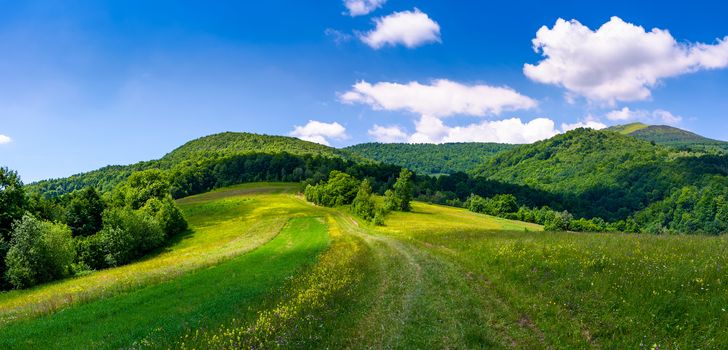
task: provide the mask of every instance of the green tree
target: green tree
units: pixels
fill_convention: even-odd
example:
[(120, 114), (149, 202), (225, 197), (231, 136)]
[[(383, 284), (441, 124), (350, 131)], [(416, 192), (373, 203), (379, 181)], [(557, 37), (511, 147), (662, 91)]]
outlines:
[(154, 198), (148, 200), (142, 210), (150, 216), (156, 219), (167, 236), (172, 236), (183, 232), (188, 229), (188, 224), (181, 212), (174, 202), (171, 197), (167, 196), (162, 199)]
[(100, 235), (102, 236), (103, 244), (107, 252), (105, 259), (106, 264), (113, 266), (123, 265), (141, 256), (155, 248), (159, 247), (164, 242), (165, 234), (160, 225), (154, 218), (141, 211), (137, 211), (126, 208), (111, 208), (104, 212), (103, 220), (104, 224)]
[(385, 191), (384, 196), (384, 204), (383, 206), (385, 210), (390, 211), (394, 211), (399, 210), (400, 206), (401, 208), (400, 200), (396, 195), (394, 191), (390, 189), (389, 189)]
[(22, 218), (27, 206), (25, 193), (22, 182), (16, 172), (4, 167), (0, 167), (0, 289), (4, 289), (8, 287), (3, 278), (6, 270), (5, 261), (6, 255), (10, 246), (11, 235), (13, 223)]
[(164, 172), (158, 169), (150, 169), (142, 171), (135, 172), (121, 185), (116, 189), (113, 195), (115, 204), (129, 207), (133, 209), (138, 209), (144, 206), (149, 199), (154, 198), (163, 198), (170, 195), (171, 184)]
[(402, 169), (397, 180), (393, 186), (394, 190), (394, 194), (397, 198), (399, 203), (397, 210), (406, 212), (411, 210), (411, 202), (413, 195), (412, 172), (406, 169)]
[(75, 257), (75, 248), (70, 229), (65, 225), (41, 221), (30, 215), (26, 215), (14, 226), (10, 248), (5, 259), (7, 266), (6, 278), (16, 288), (23, 288), (50, 281), (69, 275), (71, 264)]
[(66, 224), (71, 228), (74, 236), (90, 236), (100, 231), (102, 227), (102, 215), (105, 208), (105, 204), (92, 186), (77, 192), (76, 192), (66, 208), (65, 219)]
[(330, 173), (328, 181), (322, 182), (316, 186), (310, 185), (306, 186), (305, 195), (306, 199), (316, 204), (331, 207), (351, 204), (357, 194), (359, 187), (359, 182), (351, 175), (335, 170)]
[(365, 179), (361, 183), (358, 190), (357, 194), (352, 203), (352, 210), (355, 214), (359, 216), (365, 220), (370, 221), (374, 218), (375, 214), (375, 202), (372, 195), (372, 189), (369, 181)]
[(26, 208), (26, 198), (22, 182), (16, 172), (4, 167), (0, 167), (0, 235), (6, 239), (10, 237), (13, 222), (21, 218), (25, 212)]

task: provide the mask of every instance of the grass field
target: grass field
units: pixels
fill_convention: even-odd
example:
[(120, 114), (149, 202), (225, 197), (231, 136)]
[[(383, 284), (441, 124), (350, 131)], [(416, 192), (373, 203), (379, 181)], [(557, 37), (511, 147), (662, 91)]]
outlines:
[(543, 232), (541, 226), (496, 218), (448, 207), (415, 203), (411, 213), (391, 213), (383, 227), (370, 226), (350, 216), (345, 210), (314, 207), (295, 195), (296, 184), (248, 184), (191, 197), (178, 201), (193, 229), (168, 248), (140, 262), (22, 291), (0, 294), (0, 311), (4, 324), (0, 332), (0, 348), (260, 348), (283, 347), (310, 348), (494, 348), (719, 349), (728, 347), (728, 294), (727, 290), (728, 239), (721, 237), (559, 233)]

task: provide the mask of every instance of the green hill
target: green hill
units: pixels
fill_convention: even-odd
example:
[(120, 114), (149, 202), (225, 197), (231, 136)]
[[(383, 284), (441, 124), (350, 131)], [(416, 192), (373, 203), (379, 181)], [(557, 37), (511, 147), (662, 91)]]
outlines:
[(121, 181), (127, 178), (132, 172), (155, 168), (162, 169), (168, 169), (228, 157), (258, 154), (280, 154), (284, 153), (294, 156), (315, 156), (342, 160), (350, 158), (345, 153), (334, 148), (292, 137), (264, 135), (240, 132), (224, 132), (203, 137), (190, 141), (167, 154), (158, 160), (145, 161), (129, 165), (111, 165), (89, 172), (73, 175), (67, 178), (44, 180), (29, 185), (28, 189), (52, 196), (60, 195), (93, 185), (103, 192), (108, 191)]
[(725, 157), (690, 154), (685, 156), (665, 147), (614, 132), (585, 129), (577, 129), (534, 144), (524, 145), (497, 155), (476, 170), (474, 174), (488, 179), (526, 186), (560, 195), (563, 206), (576, 215), (586, 217), (599, 217), (609, 220), (624, 219), (632, 213), (666, 197), (674, 189), (683, 186), (700, 184), (713, 176), (725, 177), (728, 173)]
[(388, 144), (378, 143), (365, 143), (343, 148), (351, 154), (385, 163), (402, 166), (422, 174), (447, 174), (457, 172), (467, 172), (472, 170), (500, 152), (514, 148), (516, 145), (492, 143), (456, 143), (434, 144), (415, 144), (393, 143)]
[(241, 132), (225, 132), (199, 138), (188, 142), (162, 157), (158, 162), (161, 167), (170, 167), (189, 160), (199, 161), (205, 159), (244, 154), (257, 153), (279, 153), (284, 152), (294, 155), (317, 155), (343, 158), (347, 157), (342, 152), (334, 148), (292, 137), (256, 134)]
[(648, 125), (641, 123), (634, 123), (630, 124), (613, 126), (605, 130), (614, 131), (624, 135), (628, 135), (635, 138), (646, 141), (653, 142), (657, 144), (680, 149), (689, 149), (698, 151), (719, 150), (728, 150), (728, 142), (710, 139), (688, 131), (673, 127), (664, 125)]

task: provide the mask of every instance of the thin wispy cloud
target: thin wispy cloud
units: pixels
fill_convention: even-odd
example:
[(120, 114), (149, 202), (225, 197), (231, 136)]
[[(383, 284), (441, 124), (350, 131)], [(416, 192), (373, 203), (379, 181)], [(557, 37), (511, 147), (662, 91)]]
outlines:
[(387, 0), (344, 0), (343, 3), (347, 10), (347, 14), (352, 17), (366, 15), (381, 7), (385, 4)]

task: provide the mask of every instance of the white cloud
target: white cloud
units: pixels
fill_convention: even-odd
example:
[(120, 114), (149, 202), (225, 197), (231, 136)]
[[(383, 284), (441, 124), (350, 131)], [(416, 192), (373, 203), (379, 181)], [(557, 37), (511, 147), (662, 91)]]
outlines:
[(399, 142), (403, 142), (407, 140), (408, 136), (404, 130), (398, 126), (382, 126), (375, 124), (367, 133), (374, 138), (377, 142), (390, 143)]
[(327, 123), (313, 120), (309, 120), (307, 124), (303, 126), (295, 126), (293, 131), (289, 133), (292, 136), (304, 140), (318, 143), (329, 146), (328, 138), (339, 139), (343, 139), (347, 137), (345, 128), (340, 124), (336, 122), (331, 123)]
[(451, 127), (446, 125), (438, 118), (423, 116), (416, 122), (416, 132), (408, 137), (408, 142), (415, 143), (473, 142), (521, 143), (530, 143), (552, 137), (560, 132), (555, 129), (555, 124), (552, 120), (545, 118), (537, 118), (525, 123), (518, 118), (514, 118), (495, 121), (486, 121), (460, 126)]
[(485, 85), (466, 85), (440, 78), (429, 85), (425, 85), (418, 82), (411, 82), (407, 84), (384, 82), (373, 84), (363, 81), (356, 83), (351, 90), (341, 95), (340, 100), (345, 103), (361, 103), (366, 104), (377, 110), (404, 110), (434, 117), (445, 117), (458, 114), (475, 116), (496, 115), (505, 110), (531, 109), (537, 105), (536, 101), (507, 87), (496, 87)]
[(12, 139), (8, 136), (1, 134), (0, 135), (0, 144), (6, 144), (12, 142)]
[(537, 118), (525, 123), (518, 118), (512, 118), (498, 121), (486, 121), (476, 124), (472, 124), (462, 127), (458, 127), (450, 128), (448, 135), (441, 141), (446, 142), (491, 142), (517, 144), (530, 143), (549, 138), (554, 136), (559, 133), (555, 128), (555, 124), (552, 120), (545, 118)]
[(588, 128), (596, 130), (600, 130), (605, 128), (608, 126), (591, 117), (587, 117), (586, 119), (571, 124), (567, 123), (562, 123), (561, 126), (562, 132), (565, 132), (579, 128)]
[(395, 12), (387, 16), (375, 19), (376, 28), (366, 33), (360, 34), (360, 39), (366, 44), (375, 49), (388, 45), (394, 46), (398, 44), (401, 44), (409, 48), (413, 48), (428, 43), (441, 41), (440, 36), (440, 26), (426, 14), (415, 8), (413, 11), (409, 11)]
[(614, 110), (606, 113), (605, 117), (612, 121), (622, 121), (620, 122), (638, 120), (649, 122), (661, 122), (669, 124), (678, 124), (683, 118), (680, 116), (675, 115), (668, 111), (657, 109), (652, 111), (642, 110), (632, 110), (627, 107), (625, 107), (619, 110)]
[(344, 0), (343, 2), (348, 11), (348, 14), (353, 17), (368, 14), (380, 7), (387, 1), (385, 0)]
[(628, 23), (617, 17), (613, 18), (594, 31), (575, 20), (567, 21), (559, 18), (553, 28), (541, 27), (532, 41), (534, 50), (546, 57), (535, 65), (524, 64), (524, 74), (534, 81), (562, 86), (571, 94), (583, 96), (590, 100), (613, 104), (617, 101), (631, 101), (648, 99), (651, 95), (651, 89), (663, 79), (701, 70), (723, 68), (728, 66), (728, 35), (714, 44), (694, 43), (678, 43), (668, 31), (655, 28), (648, 32), (643, 27)]

